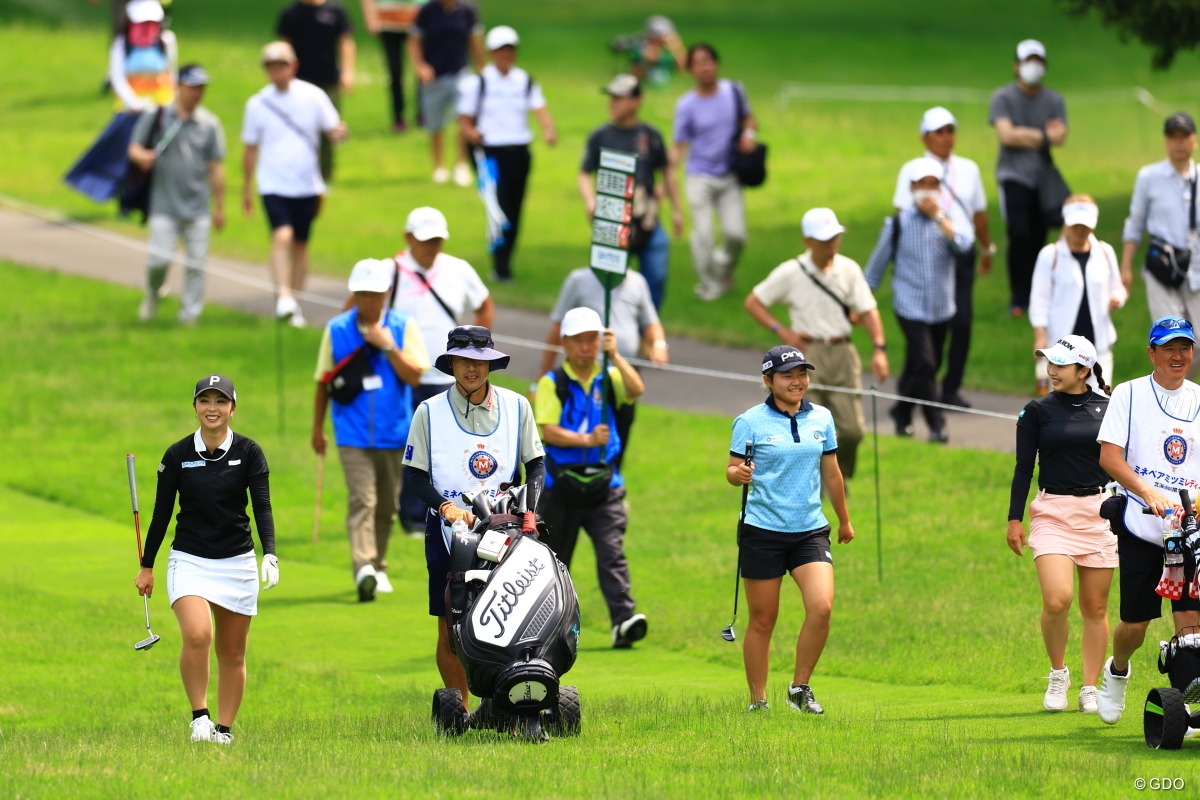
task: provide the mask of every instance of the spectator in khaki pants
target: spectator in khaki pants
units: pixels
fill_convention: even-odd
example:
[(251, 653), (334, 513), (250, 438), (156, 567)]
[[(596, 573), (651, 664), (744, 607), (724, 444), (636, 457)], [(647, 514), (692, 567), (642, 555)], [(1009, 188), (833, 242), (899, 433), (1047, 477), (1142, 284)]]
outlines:
[[(803, 351), (815, 370), (821, 384), (861, 390), (861, 360), (849, 337), (855, 323), (864, 325), (874, 345), (871, 369), (878, 382), (887, 379), (889, 368), (882, 322), (875, 300), (858, 264), (837, 252), (844, 229), (830, 208), (813, 208), (801, 219), (806, 252), (779, 265), (747, 296), (743, 306), (754, 319), (779, 337), (782, 343)], [(805, 397), (831, 410), (835, 423), (838, 443), (837, 460), (846, 479), (854, 475), (857, 447), (863, 437), (865, 425), (859, 395), (810, 389)], [(779, 303), (788, 305), (791, 328), (774, 318), (768, 307)]]
[(362, 391), (348, 403), (333, 401), (334, 430), (348, 491), (347, 530), (352, 552), (354, 577), (360, 602), (373, 601), (376, 592), (391, 593), (392, 587), (386, 573), (386, 553), (397, 506), (403, 455), (412, 417), (411, 388), (419, 383), (421, 373), (431, 365), (416, 319), (394, 309), (385, 309), (395, 270), (392, 260), (367, 259), (356, 263), (349, 280), (349, 290), (354, 294), (354, 306), (328, 322), (320, 347), (315, 378), (317, 382), (312, 446), (322, 456), (328, 443), (323, 429), (333, 369), (361, 346), (370, 345), (371, 374), (361, 378)]

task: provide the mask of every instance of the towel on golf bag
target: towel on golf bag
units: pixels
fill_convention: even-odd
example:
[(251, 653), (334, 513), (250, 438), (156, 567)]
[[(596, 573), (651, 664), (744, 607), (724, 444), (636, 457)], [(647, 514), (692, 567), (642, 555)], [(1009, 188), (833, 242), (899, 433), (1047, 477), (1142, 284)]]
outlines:
[[(1175, 600), (1181, 599), (1185, 581), (1184, 570), (1183, 566), (1167, 566), (1164, 570), (1156, 589), (1156, 593), (1165, 598)], [(1193, 593), (1191, 597), (1197, 597)]]
[(117, 113), (96, 140), (71, 168), (64, 179), (66, 183), (97, 202), (105, 202), (116, 197), (129, 166), (128, 150), (134, 126), (139, 116), (139, 112)]

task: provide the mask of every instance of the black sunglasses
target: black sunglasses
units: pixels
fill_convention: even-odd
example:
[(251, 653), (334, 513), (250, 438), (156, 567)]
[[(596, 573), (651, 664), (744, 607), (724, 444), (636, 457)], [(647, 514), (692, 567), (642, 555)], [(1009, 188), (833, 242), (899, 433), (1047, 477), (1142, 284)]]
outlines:
[(474, 347), (478, 349), (486, 349), (495, 345), (490, 336), (482, 336), (460, 335), (451, 336), (448, 341), (449, 345), (455, 348), (461, 348)]

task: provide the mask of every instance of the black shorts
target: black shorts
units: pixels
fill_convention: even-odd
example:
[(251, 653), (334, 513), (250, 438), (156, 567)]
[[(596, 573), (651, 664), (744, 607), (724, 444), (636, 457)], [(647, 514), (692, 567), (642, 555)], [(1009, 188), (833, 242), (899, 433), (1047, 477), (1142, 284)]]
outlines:
[(436, 617), (446, 617), (446, 596), (448, 585), (448, 575), (450, 568), (450, 554), (446, 547), (441, 524), (441, 518), (430, 510), (427, 514), (427, 522), (425, 536), (425, 550), (428, 574), (429, 614)]
[(297, 197), (288, 197), (266, 194), (261, 197), (272, 231), (284, 226), (291, 226), (293, 230), (293, 238), (295, 242), (303, 243), (308, 241), (311, 226), (317, 212), (319, 200), (319, 196)]
[(740, 553), (741, 574), (746, 579), (765, 580), (779, 578), (800, 566), (816, 562), (832, 563), (829, 526), (806, 532), (779, 532), (763, 529), (746, 524), (742, 530)]
[[(1164, 550), (1129, 533), (1122, 524), (1117, 526), (1119, 563), (1120, 609), (1120, 620), (1127, 623), (1139, 623), (1161, 618), (1162, 598), (1155, 590), (1162, 576), (1164, 565)], [(1182, 599), (1171, 601), (1172, 612), (1200, 610), (1200, 600), (1189, 597), (1187, 586), (1193, 578), (1194, 570), (1185, 568), (1186, 583)]]

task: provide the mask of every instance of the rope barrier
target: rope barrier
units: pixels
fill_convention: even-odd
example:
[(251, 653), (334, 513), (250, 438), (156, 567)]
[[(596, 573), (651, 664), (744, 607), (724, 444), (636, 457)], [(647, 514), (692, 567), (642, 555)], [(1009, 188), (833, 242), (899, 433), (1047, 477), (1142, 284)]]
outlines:
[[(144, 242), (76, 220), (59, 213), (0, 194), (0, 204), (7, 205), (44, 220), (59, 225), (148, 254), (153, 253), (172, 262), (175, 252), (154, 251)], [(811, 389), (898, 401), (960, 413), (1016, 421), (1016, 415), (971, 408), (967, 408), (880, 391), (876, 388), (862, 389), (811, 383)], [(626, 358), (633, 365), (650, 369), (746, 383), (761, 384), (761, 375), (735, 373), (677, 364), (658, 364), (641, 358)], [(185, 265), (194, 267), (245, 286), (274, 294), (277, 289), (272, 282), (208, 263), (195, 263), (184, 257)], [(561, 347), (543, 342), (493, 333), (493, 339), (497, 342), (534, 350), (562, 353)], [(313, 304), (340, 310), (345, 301), (305, 291), (294, 291), (297, 298)]]

